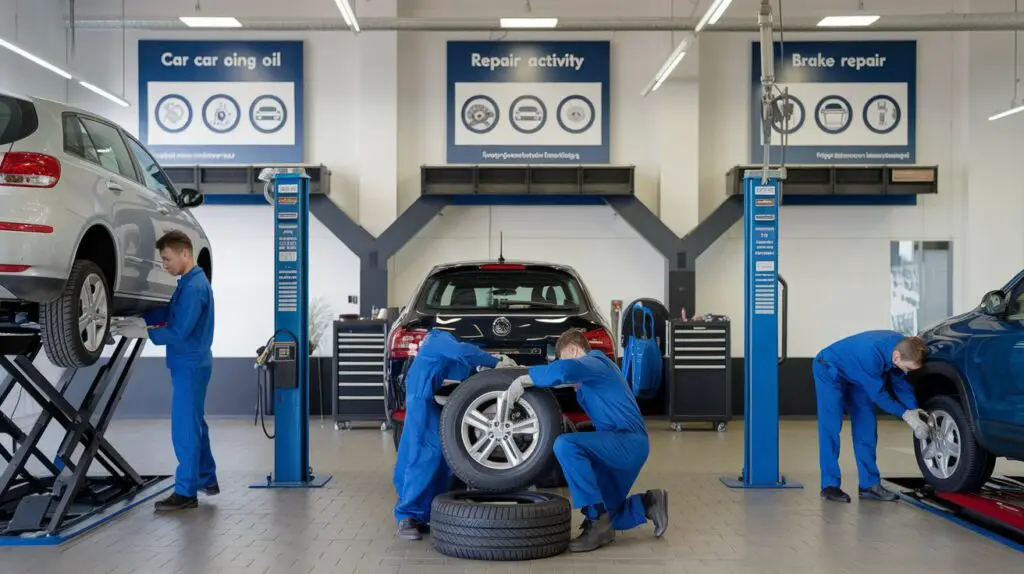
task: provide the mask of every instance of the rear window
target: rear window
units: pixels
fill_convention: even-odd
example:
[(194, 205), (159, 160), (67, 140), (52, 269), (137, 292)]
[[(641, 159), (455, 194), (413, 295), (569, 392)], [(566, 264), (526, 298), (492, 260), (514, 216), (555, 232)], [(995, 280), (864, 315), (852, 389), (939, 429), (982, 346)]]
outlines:
[(38, 119), (34, 105), (30, 102), (9, 96), (0, 95), (0, 145), (7, 145), (28, 137), (38, 129)]
[(432, 276), (426, 281), (419, 305), (420, 309), (429, 312), (507, 310), (542, 310), (581, 311), (583, 305), (582, 288), (572, 276), (560, 271), (539, 269), (521, 270), (491, 270), (463, 268), (445, 271)]

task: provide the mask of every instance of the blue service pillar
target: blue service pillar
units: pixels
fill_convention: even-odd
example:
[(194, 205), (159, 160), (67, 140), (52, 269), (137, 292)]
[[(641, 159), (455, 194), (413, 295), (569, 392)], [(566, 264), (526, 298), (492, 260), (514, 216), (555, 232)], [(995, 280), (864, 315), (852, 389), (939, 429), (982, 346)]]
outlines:
[(299, 169), (277, 171), (272, 179), (275, 235), (275, 295), (274, 299), (275, 331), (271, 366), (274, 388), (274, 469), (265, 482), (251, 485), (256, 488), (286, 488), (321, 487), (331, 479), (331, 475), (313, 476), (309, 458), (309, 263), (308, 259), (309, 213), (309, 176)]
[(784, 170), (767, 170), (767, 180), (762, 170), (750, 170), (744, 176), (744, 249), (745, 253), (744, 340), (744, 447), (744, 465), (740, 478), (724, 477), (720, 481), (732, 488), (801, 488), (798, 483), (787, 483), (779, 468), (779, 334), (778, 219), (781, 191), (780, 182), (785, 176)]

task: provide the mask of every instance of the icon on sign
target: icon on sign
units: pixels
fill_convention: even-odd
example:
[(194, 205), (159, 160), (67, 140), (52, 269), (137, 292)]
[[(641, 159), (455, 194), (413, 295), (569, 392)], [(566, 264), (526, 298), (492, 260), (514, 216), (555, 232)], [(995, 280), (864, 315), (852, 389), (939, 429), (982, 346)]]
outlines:
[(591, 128), (595, 121), (596, 115), (596, 108), (589, 99), (581, 95), (570, 95), (562, 100), (557, 107), (556, 116), (559, 126), (567, 132), (574, 134), (582, 134)]
[(499, 120), (499, 109), (495, 101), (490, 97), (483, 95), (478, 95), (467, 99), (463, 105), (461, 115), (463, 124), (468, 130), (477, 134), (484, 134), (489, 132), (495, 128)]
[(901, 120), (901, 110), (895, 99), (887, 95), (876, 95), (868, 100), (864, 107), (863, 116), (863, 120), (868, 129), (877, 134), (882, 135), (890, 133), (897, 128)]
[(202, 116), (205, 125), (213, 132), (223, 134), (231, 131), (237, 126), (240, 120), (241, 112), (239, 105), (235, 99), (225, 94), (219, 94), (210, 97), (203, 105)]
[(270, 95), (264, 95), (255, 99), (251, 105), (249, 111), (250, 121), (254, 128), (261, 133), (268, 134), (275, 133), (283, 128), (287, 120), (287, 109), (282, 100), (276, 96)]
[(529, 95), (525, 95), (517, 98), (513, 101), (510, 107), (510, 115), (512, 127), (521, 133), (528, 134), (532, 134), (541, 130), (547, 122), (547, 110), (545, 105), (539, 98)]
[(193, 117), (193, 111), (191, 105), (184, 97), (177, 94), (169, 94), (160, 99), (157, 103), (154, 110), (155, 121), (162, 130), (169, 133), (179, 133), (188, 128), (192, 121)]
[(789, 94), (776, 97), (772, 102), (771, 124), (773, 130), (784, 135), (792, 134), (801, 128), (805, 120), (805, 108), (803, 103), (797, 98)]
[(852, 122), (852, 107), (847, 99), (837, 95), (830, 95), (820, 100), (815, 109), (815, 120), (818, 127), (823, 131), (830, 134), (839, 134), (846, 130)]

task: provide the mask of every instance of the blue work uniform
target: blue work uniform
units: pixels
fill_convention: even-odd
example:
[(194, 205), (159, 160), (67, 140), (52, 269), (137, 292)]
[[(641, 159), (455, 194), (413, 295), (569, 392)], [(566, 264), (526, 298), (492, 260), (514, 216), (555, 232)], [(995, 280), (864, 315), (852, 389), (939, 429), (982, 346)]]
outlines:
[(175, 477), (175, 492), (181, 496), (196, 497), (198, 489), (216, 483), (216, 465), (211, 451), (209, 431), (205, 418), (205, 402), (212, 371), (212, 345), (214, 330), (214, 300), (211, 286), (203, 270), (197, 266), (180, 277), (168, 306), (150, 311), (143, 316), (148, 326), (163, 325), (149, 328), (149, 338), (155, 345), (166, 345), (166, 363), (172, 378), (171, 427), (172, 441), (178, 465)]
[(568, 483), (574, 508), (581, 508), (588, 518), (596, 520), (600, 504), (610, 513), (614, 530), (627, 530), (648, 522), (641, 494), (628, 495), (649, 454), (649, 440), (645, 422), (627, 382), (616, 365), (601, 352), (593, 351), (579, 359), (564, 359), (528, 369), (535, 387), (546, 388), (568, 384), (575, 384), (577, 400), (594, 425), (595, 432), (561, 434), (555, 441), (554, 452)]
[(499, 360), (474, 345), (460, 342), (449, 332), (435, 329), (429, 332), (422, 342), (406, 376), (406, 406), (404, 426), (393, 474), (393, 482), (398, 498), (393, 512), (397, 521), (410, 518), (429, 524), (431, 504), (434, 498), (450, 489), (452, 474), (444, 458), (440, 440), (440, 423), (441, 407), (433, 398), (446, 379), (463, 381), (481, 367), (495, 368)]
[(906, 410), (918, 408), (916, 397), (902, 370), (893, 364), (892, 356), (896, 346), (905, 336), (897, 332), (881, 330), (864, 332), (845, 338), (823, 349), (815, 358), (813, 369), (817, 399), (821, 481), (821, 488), (841, 487), (841, 473), (838, 461), (840, 450), (840, 436), (845, 408), (851, 419), (853, 443), (859, 474), (859, 488), (868, 489), (881, 483), (876, 461), (877, 433), (875, 405), (900, 418)]

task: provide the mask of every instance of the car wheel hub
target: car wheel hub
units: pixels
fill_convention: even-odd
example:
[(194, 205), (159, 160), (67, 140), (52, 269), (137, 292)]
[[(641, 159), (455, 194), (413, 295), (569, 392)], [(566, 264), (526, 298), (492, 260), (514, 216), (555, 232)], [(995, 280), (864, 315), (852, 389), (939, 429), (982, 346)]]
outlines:
[(81, 340), (86, 350), (91, 353), (96, 351), (104, 344), (107, 326), (108, 308), (107, 294), (102, 280), (98, 275), (90, 274), (85, 279), (79, 295), (80, 311), (78, 324)]
[(493, 470), (506, 470), (518, 467), (528, 461), (535, 452), (540, 432), (539, 419), (534, 409), (526, 401), (520, 400), (505, 413), (504, 391), (493, 391), (483, 394), (470, 403), (463, 415), (460, 426), (460, 439), (465, 450), (476, 463)]
[(936, 428), (927, 439), (919, 441), (921, 455), (926, 467), (931, 474), (941, 479), (949, 479), (957, 470), (961, 458), (962, 438), (960, 430), (952, 416), (948, 412), (941, 410), (932, 411), (936, 421)]

